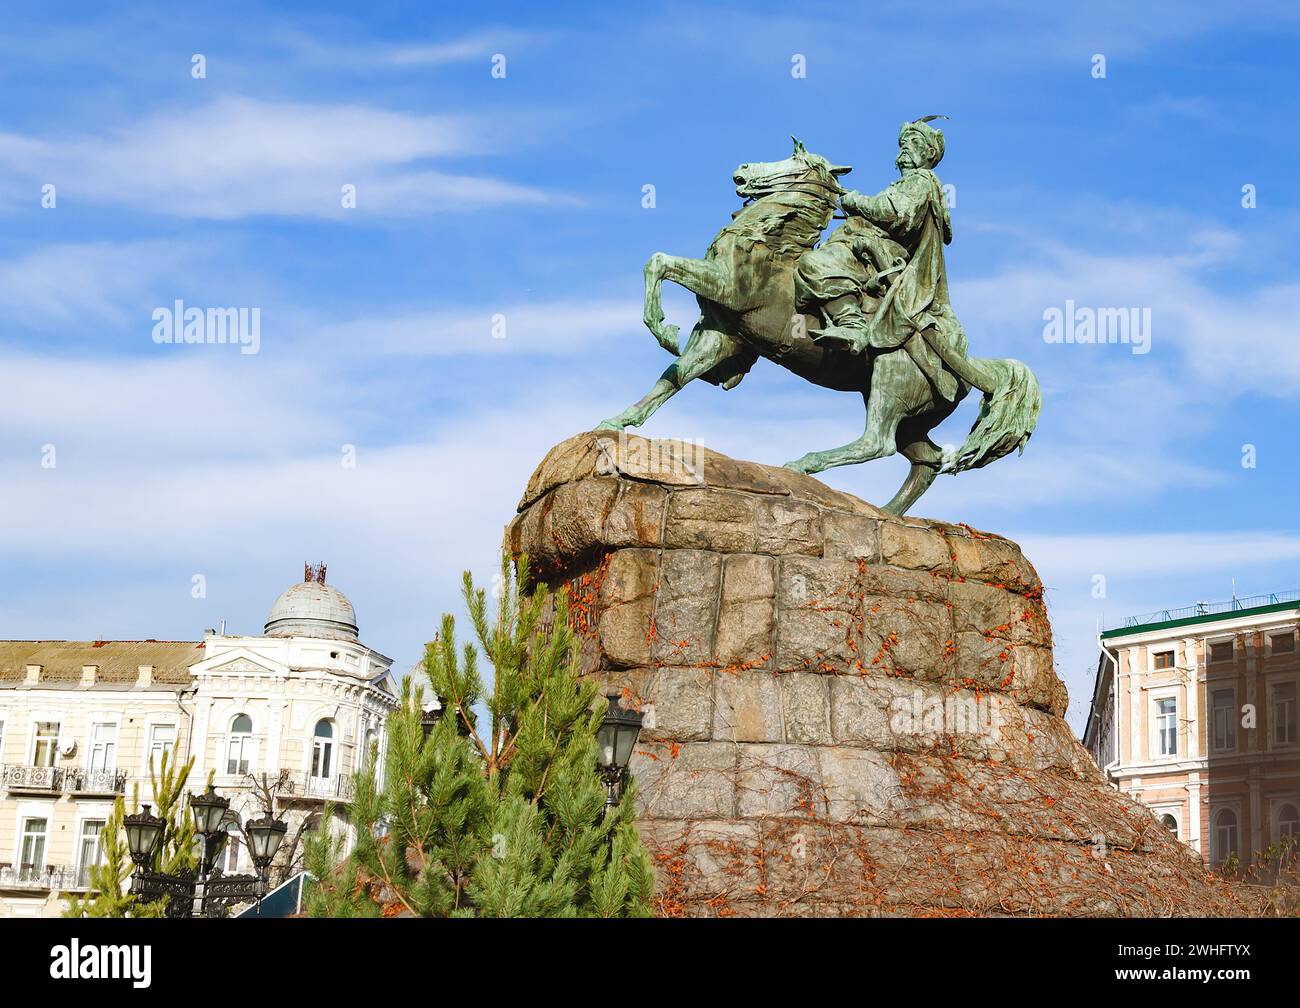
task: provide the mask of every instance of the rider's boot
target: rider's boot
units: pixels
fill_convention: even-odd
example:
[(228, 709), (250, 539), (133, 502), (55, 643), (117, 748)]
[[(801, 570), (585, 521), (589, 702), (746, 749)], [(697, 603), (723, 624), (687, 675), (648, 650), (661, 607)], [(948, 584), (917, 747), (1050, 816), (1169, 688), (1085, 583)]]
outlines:
[(856, 354), (860, 353), (870, 345), (867, 332), (869, 324), (855, 295), (845, 295), (828, 302), (824, 307), (825, 313), (831, 324), (822, 329), (815, 337), (816, 341)]

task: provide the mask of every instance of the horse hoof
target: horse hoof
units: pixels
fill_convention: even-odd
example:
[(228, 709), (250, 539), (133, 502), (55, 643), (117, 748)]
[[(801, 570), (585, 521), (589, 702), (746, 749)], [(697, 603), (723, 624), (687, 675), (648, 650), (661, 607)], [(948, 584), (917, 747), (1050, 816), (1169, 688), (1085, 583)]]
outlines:
[(801, 474), (807, 474), (805, 468), (797, 462), (792, 461), (784, 464), (782, 468)]
[(618, 423), (614, 419), (609, 419), (597, 424), (592, 430), (622, 431), (625, 425)]

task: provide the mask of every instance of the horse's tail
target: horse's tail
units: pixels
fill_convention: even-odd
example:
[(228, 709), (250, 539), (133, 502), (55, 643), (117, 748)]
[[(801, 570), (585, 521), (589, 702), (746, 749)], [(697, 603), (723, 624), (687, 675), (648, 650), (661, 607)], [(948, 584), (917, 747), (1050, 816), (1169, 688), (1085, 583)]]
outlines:
[(963, 445), (943, 466), (943, 471), (953, 473), (982, 467), (1005, 456), (1015, 449), (1022, 450), (1035, 429), (1041, 406), (1041, 391), (1035, 376), (1024, 363), (1013, 359), (986, 359), (974, 358), (968, 362), (984, 380), (979, 385), (985, 390), (979, 414)]

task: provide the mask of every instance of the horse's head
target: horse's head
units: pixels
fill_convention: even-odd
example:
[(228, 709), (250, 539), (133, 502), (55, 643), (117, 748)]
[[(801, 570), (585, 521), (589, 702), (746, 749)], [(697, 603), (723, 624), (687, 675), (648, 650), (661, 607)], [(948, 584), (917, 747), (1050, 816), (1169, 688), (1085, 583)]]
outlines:
[(814, 193), (821, 189), (832, 201), (843, 192), (837, 177), (852, 171), (851, 166), (833, 164), (820, 155), (808, 152), (799, 140), (792, 137), (795, 149), (790, 157), (782, 161), (748, 163), (738, 166), (733, 176), (737, 194), (745, 200), (759, 199), (777, 192), (799, 190)]

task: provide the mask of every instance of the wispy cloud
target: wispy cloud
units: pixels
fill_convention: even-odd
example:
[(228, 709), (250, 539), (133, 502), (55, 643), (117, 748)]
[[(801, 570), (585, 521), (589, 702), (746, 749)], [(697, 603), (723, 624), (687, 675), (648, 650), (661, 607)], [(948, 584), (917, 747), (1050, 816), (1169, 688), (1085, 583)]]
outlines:
[(484, 306), (478, 312), (438, 310), (412, 311), (385, 317), (360, 319), (313, 329), (310, 338), (314, 345), (325, 345), (342, 352), (420, 356), (440, 356), (470, 354), (505, 354), (568, 355), (580, 350), (593, 350), (613, 337), (626, 337), (642, 328), (639, 303), (620, 301), (574, 301)]
[[(0, 162), (33, 186), (55, 183), (63, 199), (124, 206), (151, 213), (224, 220), (254, 215), (337, 217), (409, 216), (496, 206), (544, 204), (555, 198), (541, 190), (493, 178), (453, 172), (431, 166), (434, 160), (474, 153), (481, 144), (479, 123), (468, 117), (415, 115), (367, 105), (276, 102), (229, 96), (202, 106), (157, 113), (97, 136), (51, 138), (11, 133), (0, 134)], [(343, 209), (343, 186), (356, 188), (356, 209)]]
[(1172, 532), (1107, 534), (1077, 533), (1050, 535), (1031, 534), (1021, 537), (1021, 545), (1040, 567), (1051, 570), (1059, 576), (1073, 578), (1104, 571), (1111, 578), (1136, 578), (1151, 579), (1191, 574), (1245, 570), (1262, 563), (1283, 563), (1300, 559), (1300, 534), (1280, 531), (1241, 530), (1218, 532)]
[(9, 327), (58, 328), (84, 331), (89, 327), (120, 324), (135, 319), (147, 337), (150, 305), (158, 302), (157, 286), (165, 281), (178, 290), (182, 278), (203, 257), (191, 243), (179, 241), (155, 240), (133, 242), (101, 241), (40, 246), (0, 262), (0, 317), (8, 315)]

